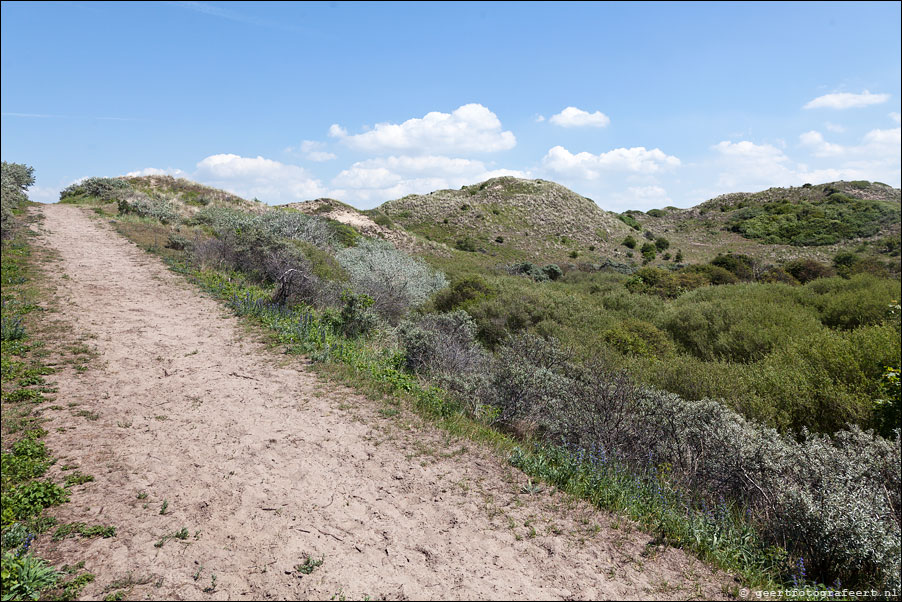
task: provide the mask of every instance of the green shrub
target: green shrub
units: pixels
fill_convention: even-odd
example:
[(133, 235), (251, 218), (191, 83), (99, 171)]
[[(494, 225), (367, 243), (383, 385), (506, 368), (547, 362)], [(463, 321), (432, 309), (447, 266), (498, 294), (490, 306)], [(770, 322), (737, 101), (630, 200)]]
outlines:
[(93, 197), (105, 200), (116, 200), (121, 195), (131, 192), (132, 188), (128, 181), (118, 178), (111, 178), (91, 177), (71, 185), (63, 189), (60, 194), (60, 200), (63, 201), (70, 197), (85, 196)]
[(800, 246), (833, 244), (846, 239), (872, 236), (878, 232), (881, 226), (899, 220), (899, 209), (886, 202), (854, 198), (838, 193), (832, 193), (825, 200), (817, 202), (802, 201), (798, 202), (780, 201), (739, 209), (731, 219), (730, 225), (733, 230), (749, 238), (755, 238), (771, 244), (788, 244)]
[(641, 226), (637, 220), (631, 216), (626, 214), (619, 214), (617, 219), (619, 219), (630, 227), (638, 231), (641, 231)]
[(626, 355), (632, 355), (644, 357), (665, 357), (673, 353), (673, 345), (668, 335), (660, 330), (652, 324), (641, 320), (633, 319), (626, 319), (613, 328), (604, 332), (602, 338), (609, 346)]
[(560, 267), (555, 264), (549, 264), (542, 267), (542, 272), (548, 280), (554, 281), (559, 279), (563, 274), (563, 272)]
[(875, 401), (874, 418), (875, 428), (885, 437), (896, 437), (902, 426), (902, 387), (900, 387), (900, 368), (886, 367), (881, 382), (881, 389), (879, 398)]
[(652, 267), (642, 267), (626, 283), (627, 290), (634, 293), (651, 294), (666, 298), (676, 298), (685, 292), (709, 284), (708, 275), (700, 274), (691, 270), (685, 271), (672, 272)]
[(857, 274), (846, 279), (836, 277), (818, 279), (807, 284), (801, 289), (802, 293), (801, 300), (818, 311), (822, 322), (831, 328), (852, 329), (866, 325), (877, 324), (890, 316), (888, 309), (891, 303), (902, 296), (902, 290), (898, 281), (873, 276), (869, 274)]
[(658, 251), (663, 251), (669, 248), (670, 244), (669, 240), (662, 236), (656, 238), (654, 242), (655, 246)]
[(729, 287), (702, 289), (685, 295), (674, 301), (662, 321), (662, 326), (682, 348), (699, 358), (707, 361), (724, 360), (748, 363), (760, 359), (778, 346), (784, 345), (800, 332), (813, 332), (821, 327), (814, 311), (799, 304), (792, 293), (779, 285), (733, 285)]
[(730, 272), (739, 279), (747, 281), (754, 279), (754, 269), (756, 262), (752, 257), (740, 254), (726, 253), (728, 254), (718, 254), (714, 259), (710, 261), (710, 264), (724, 269)]
[(443, 289), (437, 293), (433, 299), (433, 305), (439, 312), (448, 312), (465, 306), (469, 303), (495, 296), (498, 292), (493, 288), (481, 277), (477, 275), (462, 278), (452, 283), (450, 287)]
[(630, 249), (635, 249), (637, 243), (635, 238), (629, 234), (623, 241), (622, 245)]
[(354, 246), (361, 237), (360, 233), (356, 229), (349, 225), (329, 218), (326, 223), (333, 236), (334, 239), (339, 245), (347, 247)]
[(343, 304), (337, 324), (339, 331), (347, 337), (352, 338), (366, 335), (374, 331), (377, 325), (377, 318), (368, 310), (374, 303), (373, 299), (367, 295), (358, 295), (350, 291), (345, 291), (340, 298)]
[(810, 259), (801, 259), (788, 262), (784, 264), (783, 269), (790, 274), (799, 282), (803, 284), (819, 278), (825, 278), (835, 275), (835, 271), (829, 266)]
[(405, 351), (405, 367), (413, 373), (452, 376), (465, 375), (478, 369), (486, 359), (485, 354), (475, 341), (478, 326), (464, 310), (457, 310), (449, 313), (439, 314), (428, 314), (415, 321), (405, 321), (398, 330), (401, 345)]
[(683, 275), (694, 274), (703, 277), (706, 284), (720, 285), (737, 283), (739, 280), (733, 273), (724, 268), (717, 265), (707, 264), (701, 264), (699, 265), (692, 265), (688, 266), (682, 270)]
[(456, 240), (455, 244), (455, 248), (462, 251), (471, 252), (477, 252), (477, 244), (475, 240), (468, 236)]
[(640, 251), (643, 257), (647, 261), (652, 261), (656, 256), (657, 252), (657, 248), (655, 244), (649, 242), (643, 244)]

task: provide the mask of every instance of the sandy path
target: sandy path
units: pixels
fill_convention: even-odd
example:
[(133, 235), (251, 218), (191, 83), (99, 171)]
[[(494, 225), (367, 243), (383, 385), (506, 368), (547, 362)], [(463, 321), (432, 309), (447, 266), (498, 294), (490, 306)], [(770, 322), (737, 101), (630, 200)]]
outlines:
[[(58, 373), (57, 410), (48, 412), (48, 444), (62, 459), (53, 470), (68, 462), (97, 479), (74, 489), (73, 501), (56, 512), (61, 520), (116, 525), (116, 538), (41, 543), (54, 561), (84, 561), (98, 579), (83, 591), (83, 598), (100, 599), (112, 581), (128, 577), (145, 583), (133, 588), (130, 598), (178, 599), (429, 598), (606, 599), (721, 597), (722, 578), (673, 548), (643, 555), (651, 537), (632, 528), (629, 523), (548, 491), (531, 496), (519, 492), (525, 478), (491, 453), (429, 427), (408, 427), (416, 419), (380, 416), (377, 404), (304, 370), (303, 361), (272, 352), (216, 304), (97, 219), (70, 205), (40, 207), (46, 218), (39, 243), (56, 251), (60, 261), (47, 267), (71, 333), (89, 337), (99, 356), (83, 374), (69, 368)], [(324, 558), (323, 565), (304, 577), (292, 569), (309, 553)], [(154, 547), (161, 537), (185, 527), (191, 536)], [(99, 414), (97, 419), (76, 415), (85, 410)], [(215, 573), (216, 589), (204, 593)]]

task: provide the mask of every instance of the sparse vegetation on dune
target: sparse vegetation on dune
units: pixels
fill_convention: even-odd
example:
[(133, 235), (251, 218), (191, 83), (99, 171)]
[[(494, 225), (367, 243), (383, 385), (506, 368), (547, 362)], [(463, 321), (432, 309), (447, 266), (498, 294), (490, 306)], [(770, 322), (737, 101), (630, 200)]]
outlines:
[[(510, 460), (531, 475), (636, 518), (668, 542), (688, 548), (757, 584), (797, 581), (832, 584), (898, 587), (900, 539), (898, 386), (899, 346), (899, 285), (892, 244), (803, 266), (740, 253), (724, 253), (669, 270), (609, 260), (580, 268), (551, 263), (561, 250), (582, 252), (575, 234), (557, 238), (543, 264), (512, 253), (482, 254), (477, 235), (475, 248), (425, 256), (433, 269), (382, 242), (373, 242), (318, 217), (273, 210), (258, 215), (221, 209), (184, 212), (168, 224), (107, 204), (122, 230), (137, 238), (160, 227), (183, 240), (182, 249), (164, 249), (181, 272), (228, 303), (235, 311), (268, 327), (281, 344), (413, 401), (415, 407), (442, 422), (493, 433), (514, 451)], [(502, 179), (440, 195), (437, 205), (464, 215), (505, 216), (504, 199), (522, 201), (557, 185)], [(409, 197), (381, 210), (418, 234), (455, 240), (458, 232), (439, 216), (414, 216), (415, 199)], [(641, 216), (636, 220), (654, 258), (674, 248), (682, 260), (680, 234), (646, 226)], [(613, 217), (610, 244), (618, 247), (633, 228)], [(646, 218), (666, 221), (681, 212), (669, 209)], [(145, 246), (164, 250), (146, 237)]]
[[(57, 521), (46, 510), (69, 501), (71, 488), (94, 479), (89, 475), (74, 472), (62, 485), (47, 477), (48, 469), (57, 461), (42, 439), (48, 434), (41, 426), (41, 410), (48, 400), (44, 395), (54, 390), (43, 377), (55, 371), (42, 360), (45, 341), (35, 334), (35, 329), (44, 319), (38, 305), (40, 298), (33, 281), (31, 233), (24, 209), (30, 204), (25, 190), (34, 183), (32, 167), (3, 161), (2, 166), (2, 308), (0, 315), (2, 322), (2, 373), (0, 379), (2, 390), (2, 409), (0, 413), (3, 447), (0, 457), (0, 491), (0, 517), (2, 565), (2, 600), (66, 599), (67, 591), (75, 591), (74, 582), (94, 577), (88, 573), (75, 576), (56, 569), (32, 550), (35, 538), (53, 528)], [(83, 525), (79, 532), (85, 537), (113, 537), (115, 527), (97, 529)]]

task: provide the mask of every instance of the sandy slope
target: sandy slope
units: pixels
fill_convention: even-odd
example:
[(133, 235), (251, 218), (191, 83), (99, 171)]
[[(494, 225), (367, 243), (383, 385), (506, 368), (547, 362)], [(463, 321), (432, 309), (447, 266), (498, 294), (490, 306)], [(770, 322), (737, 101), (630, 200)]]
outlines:
[[(627, 522), (547, 491), (532, 496), (519, 491), (526, 478), (474, 443), (454, 439), (409, 417), (381, 417), (378, 405), (342, 387), (328, 384), (304, 368), (303, 361), (268, 350), (222, 309), (95, 218), (70, 205), (40, 207), (46, 217), (39, 243), (55, 250), (61, 260), (46, 267), (72, 335), (88, 336), (99, 355), (86, 373), (64, 370), (58, 376), (57, 411), (47, 411), (48, 444), (62, 459), (53, 470), (60, 477), (62, 464), (74, 464), (97, 480), (75, 488), (73, 501), (56, 512), (61, 520), (116, 525), (116, 538), (39, 543), (51, 560), (72, 562), (82, 559), (98, 579), (83, 591), (83, 598), (99, 599), (112, 581), (128, 577), (145, 583), (133, 588), (130, 598), (222, 599), (375, 598), (525, 598), (529, 599), (719, 597), (724, 580), (684, 553), (672, 549), (643, 554), (651, 537), (632, 528)], [(307, 577), (293, 570), (308, 553), (325, 561)], [(161, 537), (185, 527), (191, 536), (154, 547)], [(84, 409), (100, 414), (96, 421), (76, 414)], [(216, 574), (216, 591), (203, 592)]]

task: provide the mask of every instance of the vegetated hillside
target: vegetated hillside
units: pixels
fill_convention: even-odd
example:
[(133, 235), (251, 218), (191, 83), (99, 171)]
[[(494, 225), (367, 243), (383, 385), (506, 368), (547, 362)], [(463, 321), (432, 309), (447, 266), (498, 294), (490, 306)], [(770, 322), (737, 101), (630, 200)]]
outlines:
[(543, 180), (525, 180), (512, 177), (500, 177), (456, 190), (441, 190), (423, 195), (410, 195), (384, 204), (370, 213), (377, 222), (399, 224), (409, 231), (460, 250), (476, 252), (503, 260), (522, 260), (563, 261), (598, 253), (605, 249), (613, 252), (629, 228), (612, 213), (603, 210), (593, 201), (555, 183)]
[(761, 260), (777, 263), (803, 258), (826, 261), (845, 249), (863, 252), (867, 249), (878, 252), (900, 236), (900, 190), (881, 183), (863, 181), (841, 182), (785, 188), (772, 188), (756, 193), (732, 193), (719, 196), (689, 209), (666, 208), (647, 211), (630, 211), (625, 214), (643, 231), (668, 237), (671, 249), (680, 249), (688, 262), (707, 261), (719, 254), (733, 252), (746, 254)]
[(338, 200), (329, 198), (320, 198), (316, 200), (285, 204), (278, 207), (296, 210), (308, 215), (321, 217), (348, 225), (356, 230), (364, 236), (375, 237), (390, 241), (398, 247), (410, 252), (429, 252), (443, 254), (447, 254), (447, 250), (441, 244), (430, 241), (410, 233), (401, 228), (393, 228), (390, 220), (378, 218), (375, 220), (368, 214)]
[[(381, 390), (409, 394), (417, 406), (442, 420), (497, 425), (510, 436), (526, 435), (525, 445), (510, 456), (512, 464), (563, 489), (638, 518), (667, 541), (690, 548), (732, 570), (757, 572), (779, 582), (899, 587), (900, 512), (899, 281), (878, 254), (843, 252), (827, 263), (804, 261), (774, 265), (739, 252), (687, 266), (674, 256), (668, 268), (620, 264), (570, 270), (471, 251), (449, 249), (450, 258), (425, 253), (429, 265), (382, 242), (362, 237), (347, 224), (279, 208), (255, 214), (222, 207), (202, 207), (190, 218), (171, 211), (170, 201), (150, 195), (138, 198), (128, 182), (97, 181), (111, 190), (88, 201), (140, 245), (171, 257), (174, 266), (241, 313), (272, 329), (279, 342)], [(669, 247), (652, 233), (641, 254), (666, 256)], [(521, 182), (506, 179), (515, 199)], [(532, 219), (518, 206), (520, 224)], [(519, 200), (535, 203), (539, 195), (523, 195)], [(898, 247), (887, 252), (897, 263)]]

